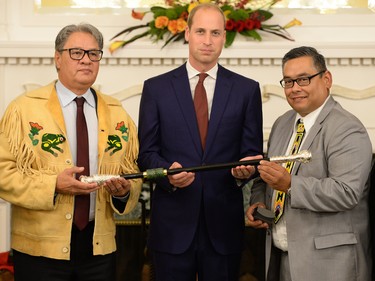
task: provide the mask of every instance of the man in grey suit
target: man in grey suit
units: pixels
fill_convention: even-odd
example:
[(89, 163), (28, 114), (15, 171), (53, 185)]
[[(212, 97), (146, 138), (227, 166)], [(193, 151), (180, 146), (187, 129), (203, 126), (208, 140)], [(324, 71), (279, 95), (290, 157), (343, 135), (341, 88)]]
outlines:
[[(372, 147), (366, 130), (358, 119), (340, 106), (330, 95), (330, 89), (332, 85), (332, 74), (327, 70), (324, 57), (311, 47), (298, 47), (288, 52), (282, 60), (283, 78), (280, 82), (285, 92), (286, 99), (293, 109), (278, 118), (273, 126), (268, 143), (268, 156), (289, 154), (296, 133), (295, 125), (298, 119), (302, 119), (305, 130), (302, 138), (301, 149), (312, 152), (312, 161), (306, 164), (296, 163), (289, 174), (284, 165), (262, 160), (258, 168), (260, 178), (254, 182), (251, 199), (251, 205), (247, 212), (250, 225), (256, 228), (267, 228), (266, 243), (266, 267), (267, 281), (281, 280), (304, 281), (314, 280), (366, 281), (371, 279), (371, 260), (369, 242), (368, 194), (369, 190), (368, 179), (371, 163)], [(278, 222), (271, 225), (253, 218), (255, 207), (275, 210), (275, 202), (280, 194), (285, 196), (283, 214)]]

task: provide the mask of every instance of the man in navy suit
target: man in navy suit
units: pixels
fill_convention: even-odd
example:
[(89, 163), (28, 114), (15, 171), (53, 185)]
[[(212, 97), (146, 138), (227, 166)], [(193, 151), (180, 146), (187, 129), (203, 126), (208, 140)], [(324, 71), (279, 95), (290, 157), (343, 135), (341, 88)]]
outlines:
[[(151, 169), (160, 167), (171, 168), (188, 167), (253, 159), (262, 153), (263, 144), (262, 129), (262, 105), (259, 84), (255, 81), (231, 72), (218, 64), (218, 59), (225, 42), (225, 18), (220, 8), (211, 4), (201, 4), (190, 12), (185, 38), (189, 43), (189, 59), (185, 64), (169, 72), (145, 81), (140, 105), (139, 126), (140, 152), (138, 162), (141, 170)], [(254, 167), (241, 165), (232, 169), (200, 172), (183, 172), (156, 180), (156, 185), (153, 195), (151, 222), (148, 245), (152, 252), (156, 276), (156, 280), (165, 281), (171, 280), (186, 281), (204, 280), (225, 281), (238, 281), (240, 259), (243, 246), (244, 222), (243, 199), (241, 182), (251, 177), (255, 171)], [(209, 123), (205, 145), (202, 145), (193, 101), (199, 73), (209, 74), (204, 81), (208, 101)]]

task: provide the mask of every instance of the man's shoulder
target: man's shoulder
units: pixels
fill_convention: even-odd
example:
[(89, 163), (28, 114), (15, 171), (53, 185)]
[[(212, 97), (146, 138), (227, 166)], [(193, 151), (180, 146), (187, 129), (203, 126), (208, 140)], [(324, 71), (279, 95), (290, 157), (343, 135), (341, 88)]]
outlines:
[(98, 98), (98, 99), (102, 99), (107, 105), (116, 106), (122, 106), (121, 102), (118, 99), (111, 96), (107, 94), (105, 94), (97, 90), (95, 90), (96, 94)]
[(228, 69), (223, 66), (219, 64), (218, 67), (218, 77), (226, 77), (229, 79), (235, 80), (236, 82), (241, 83), (258, 83), (257, 81), (251, 78), (247, 77), (243, 75)]
[(323, 123), (328, 124), (333, 124), (337, 127), (340, 123), (341, 124), (345, 126), (353, 126), (354, 123), (359, 124), (363, 126), (360, 120), (352, 113), (346, 109), (342, 107), (343, 106), (332, 97), (330, 97), (326, 104), (319, 115), (318, 120), (319, 120)]
[(187, 75), (186, 65), (184, 64), (180, 66), (169, 71), (150, 78), (145, 81), (145, 83), (151, 82), (166, 81), (170, 81), (171, 78), (174, 77), (182, 75)]
[(46, 85), (39, 87), (37, 87), (26, 92), (18, 98), (20, 98), (25, 97), (43, 99), (48, 99), (50, 96), (52, 91), (53, 91), (56, 81), (54, 81)]

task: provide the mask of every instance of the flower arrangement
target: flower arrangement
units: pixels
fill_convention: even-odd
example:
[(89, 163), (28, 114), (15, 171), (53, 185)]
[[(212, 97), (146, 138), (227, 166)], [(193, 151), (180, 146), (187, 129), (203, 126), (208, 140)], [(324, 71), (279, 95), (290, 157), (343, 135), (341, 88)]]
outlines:
[[(264, 4), (265, 1), (253, 0), (201, 0), (184, 3), (179, 0), (165, 0), (165, 6), (152, 6), (149, 11), (143, 12), (136, 12), (133, 8), (131, 16), (135, 19), (142, 20), (147, 13), (152, 13), (152, 20), (144, 24), (128, 27), (117, 34), (111, 39), (111, 43), (109, 49), (111, 53), (143, 37), (150, 37), (155, 43), (160, 40), (164, 41), (163, 48), (172, 42), (181, 41), (185, 41), (185, 29), (187, 25), (187, 19), (190, 12), (194, 7), (202, 3), (212, 2), (220, 6), (226, 17), (226, 39), (225, 48), (230, 47), (238, 34), (259, 41), (263, 39), (258, 31), (267, 32), (291, 41), (295, 41), (289, 34), (286, 29), (296, 25), (301, 25), (300, 21), (296, 19), (293, 20), (285, 26), (281, 26), (277, 24), (266, 24), (265, 22), (270, 19), (273, 15), (270, 11), (271, 7), (278, 2), (278, 0), (268, 1)], [(125, 40), (113, 40), (121, 36), (129, 34), (136, 30), (143, 30), (143, 32)], [(259, 7), (253, 6), (260, 2), (264, 2)]]

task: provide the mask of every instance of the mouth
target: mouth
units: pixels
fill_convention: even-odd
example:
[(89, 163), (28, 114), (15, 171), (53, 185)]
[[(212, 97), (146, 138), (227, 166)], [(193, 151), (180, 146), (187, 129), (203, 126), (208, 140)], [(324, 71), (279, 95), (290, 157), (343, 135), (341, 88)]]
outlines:
[(302, 96), (297, 96), (295, 97), (291, 97), (292, 100), (296, 102), (302, 101), (303, 100), (307, 98), (308, 97)]
[(212, 50), (208, 49), (200, 49), (200, 52), (207, 54), (209, 54), (213, 52)]
[(91, 73), (93, 71), (90, 69), (80, 69), (79, 72), (87, 73)]

